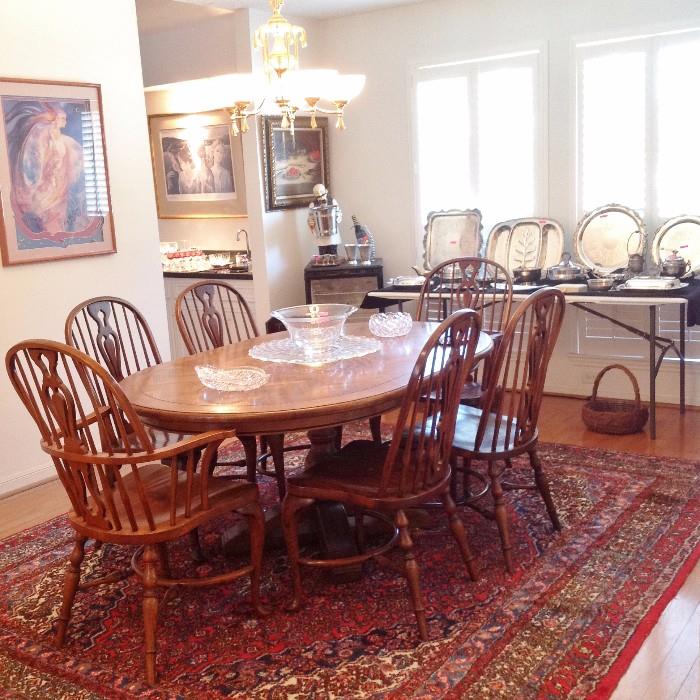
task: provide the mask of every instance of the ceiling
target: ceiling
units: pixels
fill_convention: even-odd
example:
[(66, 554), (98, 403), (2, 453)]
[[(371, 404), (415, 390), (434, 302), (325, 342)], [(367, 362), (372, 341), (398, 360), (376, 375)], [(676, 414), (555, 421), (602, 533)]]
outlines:
[[(198, 21), (244, 8), (253, 8), (261, 10), (269, 10), (269, 0), (136, 0), (137, 13), (140, 31), (144, 33), (164, 30)], [(282, 10), (283, 14), (296, 18), (312, 18), (321, 19), (355, 14), (390, 7), (424, 2), (427, 0), (286, 0)]]

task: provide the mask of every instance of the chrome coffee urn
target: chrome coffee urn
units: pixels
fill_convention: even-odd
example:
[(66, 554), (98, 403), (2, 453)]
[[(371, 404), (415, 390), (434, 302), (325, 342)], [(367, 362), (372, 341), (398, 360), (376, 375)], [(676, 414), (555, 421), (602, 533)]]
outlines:
[(339, 231), (339, 226), (342, 220), (342, 212), (336, 201), (330, 197), (329, 192), (323, 184), (316, 184), (313, 189), (315, 201), (309, 204), (307, 223), (318, 245), (319, 254), (311, 260), (316, 264), (333, 264), (337, 263), (338, 246), (341, 242), (341, 237)]

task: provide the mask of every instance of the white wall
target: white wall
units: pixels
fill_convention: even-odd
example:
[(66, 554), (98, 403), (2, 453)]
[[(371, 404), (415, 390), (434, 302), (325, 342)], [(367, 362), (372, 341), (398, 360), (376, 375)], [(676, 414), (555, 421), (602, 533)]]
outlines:
[[(63, 340), (63, 323), (68, 311), (79, 302), (94, 295), (111, 294), (127, 298), (143, 311), (165, 356), (168, 349), (164, 294), (158, 247), (158, 234), (149, 151), (134, 2), (98, 2), (83, 0), (60, 3), (53, 0), (1, 0), (0, 13), (0, 76), (49, 80), (101, 83), (106, 144), (117, 249), (117, 254), (54, 262), (0, 268), (0, 295), (3, 299), (0, 344), (3, 353), (13, 344), (23, 339), (41, 337)], [(0, 494), (54, 474), (44, 454), (39, 450), (37, 429), (22, 407), (4, 371), (0, 373), (0, 443), (3, 453), (3, 467), (0, 473)]]
[[(347, 217), (353, 212), (374, 232), (379, 255), (384, 259), (385, 277), (410, 273), (410, 266), (418, 262), (416, 245), (425, 223), (416, 219), (410, 77), (414, 66), (492, 55), (532, 47), (543, 47), (546, 52), (548, 91), (548, 158), (547, 210), (537, 213), (560, 220), (567, 233), (568, 249), (575, 222), (574, 176), (575, 172), (573, 38), (585, 37), (626, 36), (641, 32), (700, 25), (700, 6), (696, 0), (590, 0), (584, 3), (555, 0), (439, 0), (325, 21), (322, 26), (323, 56), (344, 71), (367, 74), (366, 90), (347, 108), (348, 131), (331, 136), (331, 165), (334, 193)], [(567, 393), (589, 393), (595, 369), (609, 362), (608, 358), (582, 358), (571, 354), (575, 330), (575, 309), (569, 309), (569, 318), (553, 362), (548, 388)], [(660, 400), (677, 401), (676, 369), (666, 364), (657, 386)], [(628, 361), (646, 392), (646, 364), (642, 361)], [(691, 377), (690, 399), (700, 404), (697, 379)], [(479, 202), (455, 202), (454, 207), (479, 207)]]

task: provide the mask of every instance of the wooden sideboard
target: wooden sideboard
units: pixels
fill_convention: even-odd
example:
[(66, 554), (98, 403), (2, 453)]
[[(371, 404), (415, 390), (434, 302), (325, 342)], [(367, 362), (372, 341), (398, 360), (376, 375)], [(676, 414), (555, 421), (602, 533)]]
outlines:
[[(376, 259), (370, 264), (351, 265), (346, 263), (330, 266), (307, 264), (304, 271), (306, 303), (345, 303), (360, 306), (368, 292), (383, 288), (383, 268), (381, 259)], [(373, 311), (358, 310), (354, 317), (370, 315)]]

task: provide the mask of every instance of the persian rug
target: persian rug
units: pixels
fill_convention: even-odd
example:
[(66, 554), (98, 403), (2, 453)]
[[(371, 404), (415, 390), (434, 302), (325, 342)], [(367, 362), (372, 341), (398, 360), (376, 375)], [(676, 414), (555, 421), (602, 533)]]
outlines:
[[(283, 611), (291, 591), (284, 549), (266, 552), (263, 592), (276, 613), (264, 620), (252, 617), (246, 579), (217, 588), (173, 589), (161, 602), (158, 624), (158, 687), (150, 688), (143, 683), (141, 584), (136, 577), (78, 592), (65, 648), (53, 648), (52, 628), (60, 603), (63, 574), (72, 536), (64, 516), (0, 541), (0, 698), (138, 698), (171, 699), (404, 698), (607, 698), (667, 603), (679, 589), (700, 555), (700, 471), (697, 463), (555, 445), (541, 445), (541, 454), (565, 529), (555, 535), (536, 492), (511, 493), (509, 503), (516, 574), (506, 575), (496, 525), (470, 510), (462, 513), (482, 575), (477, 582), (469, 581), (442, 514), (435, 511), (415, 534), (416, 553), (428, 612), (430, 641), (420, 644), (405, 581), (390, 569), (368, 564), (360, 581), (334, 585), (323, 573), (305, 569), (306, 606), (296, 615)], [(85, 556), (83, 581), (128, 564), (129, 548), (108, 546)], [(205, 533), (204, 540), (212, 559), (199, 568), (205, 572), (218, 565), (219, 531), (232, 523), (230, 516)], [(193, 567), (186, 542), (170, 545), (174, 569)], [(263, 477), (260, 488), (267, 504), (276, 501), (274, 481)], [(359, 435), (367, 426), (359, 423), (346, 430), (346, 439)], [(518, 461), (515, 476), (529, 477), (529, 467)], [(301, 463), (303, 451), (286, 454), (289, 463)]]

